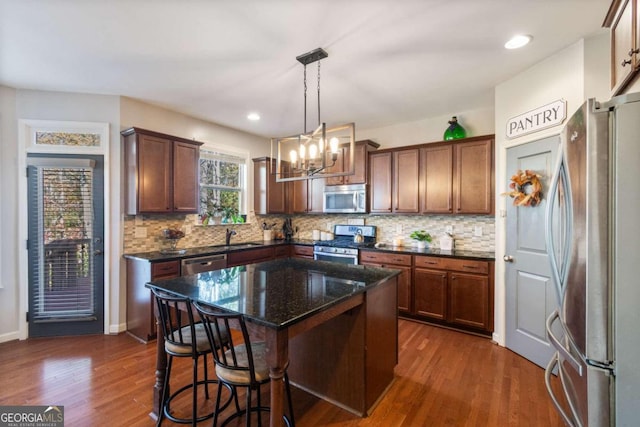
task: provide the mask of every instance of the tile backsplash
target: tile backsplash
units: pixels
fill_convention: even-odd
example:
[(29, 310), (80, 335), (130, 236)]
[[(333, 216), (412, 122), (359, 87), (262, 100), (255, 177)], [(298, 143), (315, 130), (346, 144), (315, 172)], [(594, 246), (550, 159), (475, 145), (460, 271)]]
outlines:
[[(424, 229), (434, 237), (431, 247), (438, 247), (438, 237), (445, 233), (447, 227), (452, 226), (456, 249), (494, 252), (495, 228), (495, 220), (494, 216), (450, 215), (291, 215), (294, 229), (299, 229), (293, 237), (301, 239), (312, 239), (312, 229), (332, 230), (334, 224), (347, 224), (350, 219), (364, 219), (367, 225), (377, 226), (377, 241), (390, 243), (393, 238), (403, 237), (407, 242), (412, 231)], [(141, 215), (124, 217), (124, 253), (148, 252), (168, 248), (170, 243), (162, 235), (161, 230), (168, 228), (175, 228), (183, 230), (186, 236), (178, 242), (177, 248), (184, 248), (224, 244), (226, 228), (231, 228), (237, 232), (231, 242), (260, 241), (263, 237), (261, 225), (264, 221), (269, 224), (276, 223), (276, 229), (280, 229), (286, 216), (272, 215), (257, 215), (249, 214), (248, 219), (249, 223), (245, 224), (201, 225), (197, 224), (197, 215)]]

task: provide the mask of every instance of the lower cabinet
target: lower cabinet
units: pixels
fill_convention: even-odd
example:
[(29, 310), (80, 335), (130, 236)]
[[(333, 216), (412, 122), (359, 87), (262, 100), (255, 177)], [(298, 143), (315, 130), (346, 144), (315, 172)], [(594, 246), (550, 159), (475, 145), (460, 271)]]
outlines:
[(157, 262), (150, 262), (146, 260), (136, 259), (127, 259), (127, 317), (126, 322), (127, 328), (127, 332), (142, 341), (147, 342), (156, 338), (156, 324), (154, 312), (154, 301), (150, 290), (144, 286), (150, 280), (175, 278), (180, 276), (180, 261), (176, 260)]
[(414, 308), (409, 317), (420, 319), (485, 334), (493, 333), (494, 262), (427, 256), (415, 256), (413, 278), (413, 292)]
[(360, 264), (400, 270), (401, 274), (398, 278), (398, 311), (407, 313), (411, 311), (411, 293), (412, 271), (412, 255), (388, 253), (373, 251), (368, 251), (362, 250), (359, 252)]
[(290, 249), (290, 254), (292, 258), (298, 258), (313, 259), (314, 255), (313, 254), (313, 246), (299, 245), (292, 245)]
[(275, 252), (274, 247), (263, 247), (265, 248), (251, 249), (227, 253), (227, 267), (231, 267), (235, 266), (261, 262), (272, 260), (275, 258)]

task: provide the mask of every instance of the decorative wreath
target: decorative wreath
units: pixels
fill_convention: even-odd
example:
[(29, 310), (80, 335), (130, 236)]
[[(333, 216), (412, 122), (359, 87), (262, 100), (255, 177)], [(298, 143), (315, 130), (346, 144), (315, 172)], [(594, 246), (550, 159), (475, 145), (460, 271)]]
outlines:
[(531, 170), (519, 170), (511, 178), (511, 182), (509, 188), (512, 190), (502, 195), (508, 195), (514, 199), (513, 204), (516, 206), (530, 206), (534, 207), (538, 205), (542, 198), (542, 186), (539, 179), (542, 177)]

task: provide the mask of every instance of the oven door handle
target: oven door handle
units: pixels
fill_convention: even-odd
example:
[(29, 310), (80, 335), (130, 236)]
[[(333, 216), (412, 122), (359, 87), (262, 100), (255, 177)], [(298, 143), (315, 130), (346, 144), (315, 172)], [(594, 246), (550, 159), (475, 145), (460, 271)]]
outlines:
[(358, 257), (357, 255), (347, 254), (325, 253), (327, 252), (314, 252), (314, 257), (317, 255), (322, 255), (331, 257), (344, 258), (350, 258), (357, 259)]

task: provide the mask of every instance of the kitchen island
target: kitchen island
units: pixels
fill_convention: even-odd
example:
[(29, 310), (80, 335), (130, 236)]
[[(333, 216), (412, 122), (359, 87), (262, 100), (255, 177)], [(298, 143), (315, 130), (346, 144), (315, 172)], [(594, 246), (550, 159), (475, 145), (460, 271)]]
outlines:
[[(397, 270), (288, 258), (164, 280), (154, 280), (146, 286), (165, 290), (220, 309), (243, 314), (252, 325), (256, 335), (266, 341), (266, 353), (271, 379), (271, 426), (282, 426), (284, 390), (282, 379), (287, 361), (292, 384), (361, 416), (369, 414), (392, 382), (397, 361)], [(158, 413), (166, 365), (163, 340), (158, 336), (158, 364), (154, 389), (154, 414)]]

